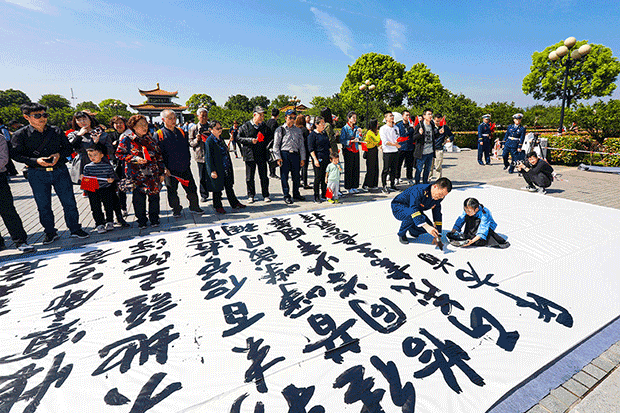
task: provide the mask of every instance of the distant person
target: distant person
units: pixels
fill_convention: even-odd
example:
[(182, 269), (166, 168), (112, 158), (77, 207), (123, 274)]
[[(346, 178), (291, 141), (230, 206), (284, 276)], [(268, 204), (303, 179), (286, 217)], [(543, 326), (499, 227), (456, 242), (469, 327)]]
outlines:
[(490, 120), (491, 116), (489, 114), (485, 114), (482, 118), (484, 122), (480, 124), (478, 128), (478, 162), (480, 165), (484, 165), (483, 160), (483, 155), (487, 166), (491, 164), (490, 157), (491, 145), (490, 140), (493, 132), (492, 132), (490, 124)]
[[(524, 116), (520, 113), (516, 113), (513, 117), (514, 124), (509, 126), (508, 127), (504, 137), (504, 145), (503, 154), (504, 170), (508, 169), (508, 173), (513, 174), (517, 161), (523, 160), (522, 153), (522, 148), (525, 138), (526, 132), (526, 128), (521, 125), (521, 121)], [(512, 163), (508, 161), (509, 155), (511, 158)]]
[(206, 188), (206, 180), (204, 164), (205, 164), (204, 153), (204, 145), (206, 140), (211, 133), (208, 127), (208, 111), (202, 107), (197, 110), (198, 123), (193, 126), (189, 129), (188, 136), (190, 146), (193, 150), (193, 155), (198, 167), (199, 175), (200, 201), (204, 203), (208, 201), (208, 191)]
[[(425, 233), (430, 234), (433, 238), (433, 244), (437, 245), (441, 242), (442, 226), (442, 221), (441, 202), (452, 189), (452, 184), (450, 180), (446, 178), (440, 178), (434, 184), (430, 185), (421, 184), (412, 186), (408, 188), (394, 198), (391, 203), (392, 212), (395, 218), (401, 222), (400, 228), (398, 232), (399, 241), (403, 244), (409, 244), (407, 233), (415, 238)], [(432, 210), (433, 222), (423, 213), (427, 210)]]
[[(402, 112), (403, 120), (396, 123), (396, 125), (399, 131), (399, 142), (400, 146), (398, 149), (398, 163), (396, 171), (396, 182), (413, 184), (414, 154), (415, 145), (413, 140), (414, 130), (410, 117), (410, 112), (406, 110)], [(405, 179), (400, 180), (403, 164), (405, 165), (407, 182)]]
[(269, 154), (267, 147), (271, 145), (271, 141), (272, 135), (271, 131), (264, 121), (264, 109), (260, 106), (255, 106), (252, 119), (244, 123), (238, 130), (238, 137), (236, 138), (241, 146), (241, 150), (246, 170), (246, 183), (248, 203), (254, 203), (256, 195), (255, 179), (255, 175), (257, 168), (261, 187), (261, 193), (264, 202), (271, 202), (269, 190), (269, 179), (267, 174)]
[(171, 110), (162, 110), (160, 115), (164, 123), (164, 127), (157, 132), (159, 137), (158, 144), (165, 167), (165, 183), (167, 191), (168, 202), (173, 211), (173, 217), (181, 217), (182, 208), (178, 194), (179, 179), (187, 181), (187, 185), (182, 185), (189, 203), (189, 210), (192, 214), (201, 215), (205, 212), (200, 208), (197, 189), (191, 169), (191, 163), (190, 146), (189, 141), (182, 129), (176, 126), (177, 122), (176, 114)]
[(12, 148), (11, 154), (15, 161), (26, 164), (29, 168), (28, 178), (39, 213), (39, 218), (45, 232), (44, 244), (50, 244), (59, 238), (55, 224), (54, 215), (51, 204), (51, 188), (53, 187), (61, 203), (64, 212), (65, 222), (70, 232), (72, 237), (85, 238), (90, 237), (82, 228), (79, 222), (79, 214), (74, 196), (72, 181), (65, 163), (74, 150), (65, 135), (57, 126), (47, 126), (48, 115), (46, 107), (38, 103), (28, 103), (21, 106), (22, 114), (29, 124), (15, 132), (11, 140)]
[(237, 146), (237, 138), (239, 130), (239, 126), (238, 122), (234, 119), (232, 127), (230, 128), (229, 133), (230, 137), (228, 146), (230, 147), (232, 145), (236, 160), (239, 156), (238, 157)]
[[(278, 163), (281, 168), (281, 181), (284, 200), (286, 204), (292, 204), (294, 200), (303, 201), (306, 199), (299, 193), (300, 183), (300, 170), (303, 166), (306, 155), (302, 132), (294, 123), (297, 115), (295, 111), (290, 109), (286, 111), (286, 123), (276, 129), (274, 140), (274, 149)], [(289, 173), (291, 175), (293, 196), (291, 198), (288, 180)]]
[[(8, 142), (0, 137), (0, 215), (16, 247), (20, 252), (25, 253), (34, 252), (35, 248), (31, 246), (27, 243), (27, 235), (24, 229), (22, 221), (14, 206), (14, 201), (7, 176), (8, 172), (6, 167), (10, 159)], [(0, 250), (4, 250), (6, 246), (3, 238), (0, 234)]]
[(280, 112), (276, 107), (271, 110), (271, 118), (265, 122), (271, 133), (271, 135), (269, 138), (270, 142), (268, 146), (267, 145), (268, 155), (269, 177), (275, 179), (279, 179), (276, 173), (276, 170), (278, 166), (277, 161), (270, 160), (270, 152), (273, 147), (275, 132), (279, 125), (278, 119)]
[(234, 181), (234, 173), (231, 158), (227, 146), (221, 138), (222, 130), (222, 124), (218, 121), (211, 121), (209, 125), (211, 132), (205, 143), (205, 166), (207, 174), (207, 189), (213, 193), (213, 206), (217, 213), (222, 214), (226, 213), (222, 203), (222, 191), (225, 190), (228, 201), (233, 209), (242, 209), (246, 207), (238, 201), (233, 189)]
[(325, 177), (325, 181), (331, 195), (328, 199), (328, 203), (339, 203), (339, 193), (340, 179), (342, 171), (341, 167), (339, 163), (339, 156), (335, 153), (330, 153), (330, 163), (326, 169)]
[(314, 182), (313, 186), (315, 203), (321, 203), (326, 197), (327, 182), (324, 180), (325, 172), (330, 162), (330, 145), (329, 138), (325, 130), (326, 122), (321, 116), (317, 116), (314, 123), (315, 128), (310, 134), (308, 138), (308, 146), (313, 164), (314, 174)]
[[(490, 211), (486, 208), (475, 198), (467, 198), (464, 202), (464, 211), (456, 221), (452, 229), (447, 235), (447, 237), (452, 245), (460, 247), (479, 246), (486, 246), (498, 248), (507, 248), (510, 244), (502, 237), (495, 232), (497, 225), (492, 216)], [(461, 232), (464, 224), (465, 226), (464, 231)]]
[(362, 189), (367, 190), (376, 189), (378, 186), (379, 172), (378, 153), (381, 140), (379, 135), (377, 119), (373, 119), (370, 120), (367, 133), (364, 140), (367, 150), (364, 157), (366, 158), (366, 174), (363, 183)]
[[(445, 125), (445, 119), (441, 113), (436, 113), (434, 116), (434, 122), (439, 132), (435, 139), (435, 155), (434, 159), (431, 179), (437, 179), (443, 177), (442, 167), (443, 161), (444, 146), (445, 144), (454, 140), (454, 135), (446, 123)], [(442, 120), (444, 124), (441, 126)]]
[(330, 143), (330, 148), (331, 152), (338, 154), (340, 152), (338, 146), (339, 141), (336, 135), (334, 127), (334, 118), (331, 109), (328, 107), (326, 107), (321, 110), (320, 116), (325, 120), (326, 124), (325, 131), (329, 137)]
[(382, 143), (383, 161), (383, 168), (381, 176), (382, 182), (382, 189), (385, 194), (389, 193), (387, 185), (387, 176), (390, 175), (391, 184), (390, 188), (394, 191), (398, 190), (396, 186), (396, 178), (398, 163), (398, 149), (400, 145), (398, 141), (399, 131), (394, 122), (394, 114), (390, 111), (386, 111), (384, 114), (385, 124), (379, 129), (380, 139)]
[(414, 156), (416, 160), (415, 185), (417, 185), (421, 183), (428, 184), (435, 154), (435, 139), (440, 133), (432, 119), (433, 111), (428, 108), (423, 111), (423, 121), (416, 126), (413, 139), (415, 143)]
[(516, 167), (522, 174), (528, 185), (521, 189), (533, 192), (537, 192), (541, 194), (545, 194), (547, 189), (551, 184), (553, 180), (553, 168), (544, 160), (539, 158), (537, 153), (532, 151), (527, 154), (527, 159), (522, 163), (518, 163)]
[(308, 174), (309, 160), (310, 156), (308, 148), (308, 136), (310, 135), (310, 131), (307, 127), (306, 118), (303, 116), (298, 116), (295, 121), (295, 125), (302, 131), (302, 135), (304, 143), (306, 156), (303, 160), (304, 160), (304, 164), (301, 168), (300, 174), (301, 178), (301, 186), (305, 189), (313, 189), (308, 183)]
[[(124, 137), (118, 145), (116, 156), (122, 159), (125, 163), (125, 172), (127, 179), (131, 181), (134, 187), (132, 191), (132, 201), (135, 215), (140, 229), (146, 229), (150, 221), (151, 227), (160, 227), (160, 193), (165, 177), (165, 167), (159, 147), (156, 141), (149, 133), (149, 125), (144, 115), (134, 115), (128, 120), (127, 125), (133, 133)], [(148, 218), (147, 215), (147, 201), (148, 203)]]
[(361, 131), (356, 124), (357, 120), (357, 115), (354, 111), (350, 111), (347, 115), (347, 124), (341, 130), (339, 139), (343, 149), (344, 167), (344, 186), (348, 193), (353, 194), (358, 193), (360, 169), (359, 144), (361, 142), (360, 135)]

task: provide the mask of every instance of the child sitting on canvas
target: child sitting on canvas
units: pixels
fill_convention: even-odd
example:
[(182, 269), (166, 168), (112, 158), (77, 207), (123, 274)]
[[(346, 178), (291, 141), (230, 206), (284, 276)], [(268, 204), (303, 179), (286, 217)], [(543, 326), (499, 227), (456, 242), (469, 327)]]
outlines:
[(340, 177), (342, 170), (339, 164), (339, 158), (338, 154), (332, 152), (330, 155), (330, 159), (331, 163), (327, 166), (326, 171), (325, 180), (327, 184), (327, 197), (329, 203), (339, 203), (339, 193)]
[[(507, 248), (510, 244), (502, 237), (495, 232), (497, 225), (492, 216), (489, 210), (479, 203), (477, 199), (469, 197), (464, 202), (464, 211), (456, 221), (451, 231), (447, 234), (447, 238), (451, 240), (450, 244), (458, 247), (479, 246), (486, 246), (498, 248)], [(460, 232), (464, 224), (465, 226), (464, 231)]]

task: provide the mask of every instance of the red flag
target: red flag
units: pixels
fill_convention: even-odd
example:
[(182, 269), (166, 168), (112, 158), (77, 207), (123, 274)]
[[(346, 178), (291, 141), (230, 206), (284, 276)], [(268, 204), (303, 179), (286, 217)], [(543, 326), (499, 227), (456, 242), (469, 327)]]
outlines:
[(257, 137), (258, 142), (263, 142), (265, 138), (263, 134), (261, 133), (263, 132), (258, 132)]
[(445, 116), (440, 120), (439, 125), (439, 127), (442, 127), (447, 125)]
[(152, 161), (152, 159), (146, 147), (143, 147), (144, 159), (148, 161)]
[(94, 192), (100, 188), (99, 183), (97, 178), (93, 177), (86, 177), (86, 176), (81, 179), (81, 183), (80, 188), (85, 191)]
[(496, 128), (496, 124), (494, 123), (493, 122), (490, 126), (491, 132), (494, 132)]
[(408, 139), (408, 137), (405, 136), (397, 138), (397, 142), (406, 142)]
[(331, 199), (333, 198), (333, 194), (332, 190), (328, 187), (326, 191), (326, 197), (327, 199)]
[(200, 134), (201, 138), (203, 142), (207, 142), (206, 141), (208, 137), (208, 136), (204, 134)]
[(188, 186), (190, 181), (186, 179), (181, 178), (177, 176), (172, 175), (170, 176), (178, 180), (182, 185), (183, 186), (187, 187)]
[(417, 126), (420, 122), (420, 117), (418, 116), (416, 116), (414, 123), (414, 127)]
[(365, 142), (363, 142), (362, 141), (361, 146), (362, 151), (367, 152), (368, 150), (367, 146)]

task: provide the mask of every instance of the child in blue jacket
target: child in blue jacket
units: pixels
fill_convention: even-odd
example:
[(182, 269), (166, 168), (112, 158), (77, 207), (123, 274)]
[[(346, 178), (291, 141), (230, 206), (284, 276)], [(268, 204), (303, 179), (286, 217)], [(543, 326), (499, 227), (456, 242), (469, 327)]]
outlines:
[[(495, 232), (497, 225), (488, 209), (483, 206), (477, 199), (469, 197), (464, 202), (464, 211), (456, 221), (451, 231), (447, 234), (447, 238), (451, 240), (451, 245), (462, 247), (475, 246), (486, 246), (498, 248), (507, 248), (510, 244), (502, 237)], [(460, 231), (465, 224), (463, 232)]]

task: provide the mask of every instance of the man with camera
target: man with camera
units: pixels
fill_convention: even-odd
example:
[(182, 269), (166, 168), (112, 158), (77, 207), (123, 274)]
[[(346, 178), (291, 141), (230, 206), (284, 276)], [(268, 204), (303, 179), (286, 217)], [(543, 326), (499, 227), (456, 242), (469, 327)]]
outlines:
[(528, 153), (525, 161), (518, 161), (516, 164), (516, 168), (523, 176), (528, 185), (521, 189), (533, 192), (537, 192), (541, 194), (545, 194), (547, 189), (551, 184), (553, 180), (553, 168), (544, 160), (539, 158), (536, 152), (532, 151)]

